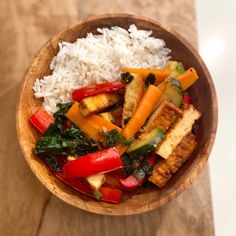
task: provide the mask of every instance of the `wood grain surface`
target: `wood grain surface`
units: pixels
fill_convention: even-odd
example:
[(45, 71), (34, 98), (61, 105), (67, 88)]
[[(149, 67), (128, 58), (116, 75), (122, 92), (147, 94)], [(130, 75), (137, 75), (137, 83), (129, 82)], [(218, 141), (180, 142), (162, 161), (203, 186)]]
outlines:
[(157, 210), (141, 215), (122, 217), (102, 216), (89, 213), (79, 210), (63, 202), (52, 195), (42, 186), (28, 168), (21, 154), (16, 136), (15, 123), (15, 114), (17, 94), (19, 90), (19, 84), (26, 68), (36, 52), (48, 38), (65, 26), (79, 18), (91, 15), (113, 12), (126, 12), (149, 17), (168, 24), (174, 28), (196, 46), (196, 36), (194, 6), (193, 0), (170, 0), (126, 1), (120, 0), (114, 1), (100, 0), (99, 4), (94, 0), (87, 1), (83, 0), (78, 1), (74, 0), (66, 1), (44, 0), (40, 1), (32, 0), (11, 1), (1, 0), (0, 5), (1, 34), (0, 39), (1, 46), (0, 53), (0, 69), (1, 73), (0, 88), (0, 105), (2, 113), (0, 123), (1, 136), (0, 141), (0, 179), (0, 235), (121, 235), (213, 235), (213, 226), (209, 178), (207, 168), (201, 175), (191, 188), (169, 204)]

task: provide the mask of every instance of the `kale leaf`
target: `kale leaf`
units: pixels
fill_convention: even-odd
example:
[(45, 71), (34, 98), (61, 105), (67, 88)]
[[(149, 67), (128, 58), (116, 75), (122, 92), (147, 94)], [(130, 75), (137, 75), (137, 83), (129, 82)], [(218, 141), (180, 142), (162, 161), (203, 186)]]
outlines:
[(145, 81), (145, 84), (147, 87), (151, 84), (155, 84), (156, 78), (155, 74), (151, 73), (149, 73)]
[(43, 153), (55, 155), (74, 155), (81, 156), (98, 150), (98, 147), (96, 143), (92, 140), (88, 138), (83, 134), (82, 133), (80, 129), (73, 124), (69, 127), (63, 130), (59, 129), (59, 124), (55, 123), (51, 128), (50, 132), (46, 132), (41, 138), (37, 140), (36, 144), (35, 153), (38, 154), (43, 154)]
[(67, 123), (68, 120), (64, 114), (69, 110), (73, 103), (68, 103), (64, 104), (58, 104), (59, 110), (53, 115), (55, 119), (54, 123), (50, 125), (48, 129), (41, 138), (37, 140), (34, 152), (45, 160), (46, 163), (54, 170), (59, 168), (56, 157), (61, 156), (71, 155), (76, 156), (82, 156), (86, 154), (94, 152), (98, 150), (98, 145), (91, 139), (85, 136), (79, 128), (73, 124), (69, 125)]
[(61, 172), (62, 170), (60, 165), (59, 165), (57, 160), (54, 156), (50, 155), (44, 155), (46, 156), (42, 156), (42, 158), (51, 169), (56, 172)]
[(125, 140), (123, 136), (121, 134), (117, 133), (119, 132), (115, 129), (112, 130), (107, 132), (102, 132), (102, 134), (104, 137), (104, 143), (103, 143), (105, 147), (110, 148), (108, 147), (112, 147), (116, 145), (116, 143), (119, 143), (123, 145), (127, 146), (131, 144), (132, 140)]
[(129, 84), (134, 78), (134, 76), (128, 72), (124, 72), (126, 73), (122, 73), (121, 76), (122, 80), (127, 84)]

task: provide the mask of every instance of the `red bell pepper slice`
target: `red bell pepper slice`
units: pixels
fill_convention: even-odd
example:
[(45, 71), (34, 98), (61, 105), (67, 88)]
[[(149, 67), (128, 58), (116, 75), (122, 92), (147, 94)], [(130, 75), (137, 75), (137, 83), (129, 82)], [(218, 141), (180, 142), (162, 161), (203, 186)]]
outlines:
[[(82, 193), (88, 196), (93, 197), (94, 197), (94, 195), (88, 184), (87, 184), (85, 179), (81, 178), (69, 179), (65, 179), (62, 173), (55, 173), (55, 176), (61, 181), (65, 184), (69, 186), (77, 191)], [(106, 185), (107, 186), (102, 186), (99, 191), (99, 192), (101, 196), (101, 200), (104, 201), (108, 202), (117, 203), (121, 202), (122, 196), (122, 191), (113, 187)]]
[(116, 203), (120, 203), (121, 201), (122, 195), (122, 191), (118, 189), (111, 187), (106, 186), (102, 186), (99, 191), (102, 197), (101, 199), (104, 201)]
[[(141, 177), (139, 178), (134, 174), (133, 174), (124, 179), (120, 178), (120, 182), (123, 188), (123, 189), (128, 190), (133, 190), (137, 188), (143, 184), (146, 180), (146, 175), (141, 175)], [(154, 167), (157, 161), (157, 157), (154, 154), (147, 157), (146, 162), (150, 165), (148, 166)]]
[(122, 162), (120, 156), (120, 155), (117, 149), (113, 147), (113, 148), (106, 149), (98, 151), (94, 153), (91, 153), (81, 157), (77, 158), (76, 160), (67, 162), (63, 167), (64, 177), (67, 179), (75, 178), (80, 177), (86, 177), (100, 173), (104, 173), (118, 169), (122, 167)]
[(103, 93), (107, 93), (116, 91), (121, 90), (123, 90), (125, 87), (124, 83), (121, 81), (115, 81), (113, 82), (109, 82), (92, 85), (87, 86), (73, 91), (72, 94), (72, 99), (76, 101), (79, 101), (86, 97), (93, 96)]
[(30, 118), (29, 120), (31, 124), (33, 124), (37, 129), (39, 131), (43, 134), (54, 121), (54, 117), (49, 114), (42, 105)]
[(191, 104), (192, 103), (192, 99), (190, 94), (188, 93), (184, 93), (183, 99), (183, 103), (187, 105)]
[(81, 178), (80, 179), (78, 178), (67, 180), (65, 179), (63, 174), (59, 172), (55, 173), (54, 173), (57, 178), (67, 185), (80, 192), (88, 196), (93, 196), (92, 193), (92, 191), (89, 186), (86, 182), (86, 180)]

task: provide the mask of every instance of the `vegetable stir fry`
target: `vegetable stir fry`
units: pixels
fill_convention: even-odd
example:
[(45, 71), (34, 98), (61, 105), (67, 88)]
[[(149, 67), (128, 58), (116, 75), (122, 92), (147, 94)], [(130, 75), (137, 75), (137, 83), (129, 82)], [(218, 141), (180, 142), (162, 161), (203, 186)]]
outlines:
[(29, 119), (31, 123), (41, 134), (35, 145), (34, 153), (44, 161), (57, 178), (74, 189), (95, 199), (115, 203), (121, 202), (123, 192), (132, 191), (148, 183), (163, 189), (168, 181), (191, 156), (197, 144), (195, 133), (193, 127), (196, 121), (200, 118), (201, 114), (194, 106), (188, 88), (198, 80), (197, 72), (192, 68), (185, 71), (182, 63), (175, 61), (169, 61), (165, 69), (124, 68), (119, 81), (91, 85), (72, 91), (71, 95), (73, 102), (69, 103), (58, 104), (58, 111), (51, 115), (41, 106)]

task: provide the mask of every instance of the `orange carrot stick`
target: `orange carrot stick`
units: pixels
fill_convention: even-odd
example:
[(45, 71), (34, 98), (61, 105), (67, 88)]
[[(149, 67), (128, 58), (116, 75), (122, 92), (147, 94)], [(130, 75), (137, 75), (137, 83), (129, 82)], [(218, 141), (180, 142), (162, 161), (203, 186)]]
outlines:
[[(127, 140), (133, 137), (145, 123), (147, 119), (150, 115), (157, 102), (160, 97), (161, 93), (161, 90), (157, 87), (153, 85), (149, 85), (141, 100), (136, 109), (133, 115), (123, 130), (122, 134), (125, 139)], [(119, 144), (117, 147), (121, 155), (127, 150), (127, 147)]]
[(82, 131), (88, 135), (93, 139), (97, 141), (101, 140), (101, 128), (103, 128), (103, 127), (108, 131), (115, 129), (117, 129), (119, 133), (121, 130), (119, 127), (113, 124), (102, 117), (97, 115), (89, 115), (85, 117), (80, 113), (79, 104), (78, 102), (75, 102), (69, 110), (65, 115), (68, 119), (81, 129)]
[(195, 83), (198, 78), (197, 72), (196, 72), (194, 68), (191, 68), (189, 69), (182, 74), (178, 76), (177, 77), (176, 79), (180, 82), (182, 89), (185, 90), (189, 88), (189, 87)]
[(146, 78), (147, 77), (149, 73), (153, 73), (156, 77), (156, 81), (157, 83), (161, 83), (164, 80), (169, 76), (170, 72), (169, 70), (161, 69), (156, 69), (152, 68), (148, 69), (138, 68), (128, 68), (127, 67), (123, 68), (123, 70), (124, 72), (135, 73), (141, 74), (144, 78), (145, 80)]

